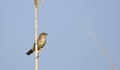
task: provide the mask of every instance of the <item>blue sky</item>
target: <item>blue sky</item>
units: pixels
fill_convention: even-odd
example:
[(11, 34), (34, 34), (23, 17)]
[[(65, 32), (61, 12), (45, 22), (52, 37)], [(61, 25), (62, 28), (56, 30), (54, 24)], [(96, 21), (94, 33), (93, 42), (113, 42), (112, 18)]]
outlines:
[[(120, 70), (120, 54), (119, 56), (120, 50), (120, 27), (119, 29), (120, 23), (120, 4), (120, 0), (66, 0), (44, 0), (44, 1), (43, 5), (39, 8), (39, 24), (38, 35), (42, 32), (47, 32), (48, 34), (47, 39), (47, 43), (40, 54), (39, 63), (39, 70), (93, 70), (111, 70), (111, 66), (108, 59), (107, 60), (106, 55), (102, 49), (103, 46), (109, 54), (115, 67), (115, 70)], [(34, 11), (33, 0), (27, 1), (29, 0), (1, 0), (0, 3), (0, 47), (1, 51), (0, 52), (0, 70), (34, 70), (34, 54), (27, 56), (25, 53), (32, 47), (34, 40)]]

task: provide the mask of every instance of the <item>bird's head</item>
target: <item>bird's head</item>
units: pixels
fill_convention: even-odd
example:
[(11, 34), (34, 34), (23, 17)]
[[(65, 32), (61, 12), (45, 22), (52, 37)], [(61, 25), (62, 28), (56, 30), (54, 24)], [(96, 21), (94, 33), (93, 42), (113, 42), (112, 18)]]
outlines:
[(42, 32), (39, 37), (45, 38), (48, 34), (44, 32)]

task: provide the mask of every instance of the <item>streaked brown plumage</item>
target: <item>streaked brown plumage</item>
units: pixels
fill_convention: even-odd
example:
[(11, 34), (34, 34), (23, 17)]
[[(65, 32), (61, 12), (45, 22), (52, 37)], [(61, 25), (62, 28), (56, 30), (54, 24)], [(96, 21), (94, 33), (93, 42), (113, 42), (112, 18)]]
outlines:
[[(49, 34), (42, 32), (39, 36), (37, 41), (38, 51), (43, 48), (46, 43), (46, 36)], [(35, 50), (35, 42), (33, 45), (33, 48), (29, 50), (26, 54), (28, 55), (32, 54)]]

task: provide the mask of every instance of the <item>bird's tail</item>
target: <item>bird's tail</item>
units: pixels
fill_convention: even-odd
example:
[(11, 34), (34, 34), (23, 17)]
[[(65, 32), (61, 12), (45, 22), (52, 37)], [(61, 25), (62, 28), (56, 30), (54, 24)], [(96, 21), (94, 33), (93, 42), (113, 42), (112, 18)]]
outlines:
[(31, 50), (30, 50), (25, 54), (29, 55), (33, 53), (33, 52), (32, 48)]

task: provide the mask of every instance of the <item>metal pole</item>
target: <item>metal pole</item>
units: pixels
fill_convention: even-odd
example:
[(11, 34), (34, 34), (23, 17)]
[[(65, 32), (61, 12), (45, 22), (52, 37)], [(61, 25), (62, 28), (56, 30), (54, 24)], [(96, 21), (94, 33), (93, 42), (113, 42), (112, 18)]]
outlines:
[(38, 1), (36, 0), (34, 0), (34, 5), (35, 17), (35, 70), (38, 70), (38, 58), (39, 54), (38, 56), (38, 51), (37, 48), (38, 50), (37, 45), (38, 32)]

